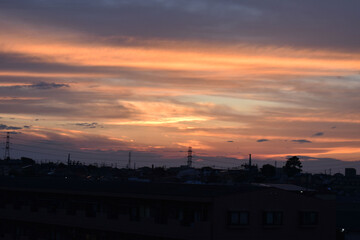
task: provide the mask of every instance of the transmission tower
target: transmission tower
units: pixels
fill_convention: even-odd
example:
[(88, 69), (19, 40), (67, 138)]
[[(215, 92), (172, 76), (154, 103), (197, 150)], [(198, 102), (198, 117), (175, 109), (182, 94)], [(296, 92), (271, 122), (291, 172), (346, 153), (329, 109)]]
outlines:
[(6, 140), (5, 149), (4, 160), (10, 160), (10, 132), (7, 132)]
[(189, 167), (192, 167), (192, 147), (189, 147), (188, 152), (187, 160), (188, 158), (187, 162), (187, 166)]

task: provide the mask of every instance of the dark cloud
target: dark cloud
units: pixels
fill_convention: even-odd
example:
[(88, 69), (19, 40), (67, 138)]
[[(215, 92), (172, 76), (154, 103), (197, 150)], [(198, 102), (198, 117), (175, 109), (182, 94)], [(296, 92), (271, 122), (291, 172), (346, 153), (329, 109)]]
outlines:
[(269, 141), (271, 140), (265, 139), (260, 139), (255, 142), (264, 142)]
[(28, 125), (26, 125), (22, 126), (26, 129), (30, 129), (32, 127)]
[(15, 131), (11, 131), (11, 132), (8, 133), (10, 134), (22, 134), (22, 132)]
[(0, 124), (0, 130), (16, 130), (23, 129), (21, 127), (9, 126), (8, 125)]
[(324, 134), (324, 132), (318, 132), (312, 135), (312, 137), (314, 137), (323, 136)]
[(333, 48), (360, 49), (357, 39), (360, 39), (360, 34), (355, 23), (360, 21), (360, 15), (357, 11), (360, 7), (360, 2), (356, 0), (339, 1), (335, 0), (298, 0), (290, 1), (274, 0), (270, 2), (262, 0), (245, 0), (241, 1), (227, 0), (223, 1), (213, 0), (170, 0), (164, 1), (134, 0), (104, 1), (90, 0), (55, 0), (50, 2), (33, 0), (22, 0), (18, 1), (4, 0), (0, 3), (1, 13), (6, 17), (16, 18), (26, 22), (30, 21), (39, 26), (50, 25), (59, 28), (66, 28), (89, 34), (92, 40), (99, 38), (103, 41), (122, 41), (122, 36), (132, 36), (140, 38), (162, 38), (180, 40), (186, 39), (223, 41), (240, 43), (250, 41), (255, 44), (262, 44), (284, 46), (324, 47)]
[(304, 143), (313, 143), (311, 141), (304, 139), (300, 139), (298, 140), (291, 140), (292, 142), (297, 143), (303, 144)]
[(235, 141), (232, 140), (230, 140), (226, 142), (232, 143)]
[(63, 104), (48, 104), (45, 100), (28, 101), (21, 104), (11, 101), (6, 102), (4, 101), (0, 101), (0, 112), (11, 114), (33, 114), (35, 113), (39, 116), (49, 116), (68, 117), (70, 114), (73, 119), (78, 120), (93, 118), (126, 118), (137, 115), (136, 110), (132, 109), (131, 106), (124, 106), (120, 104), (115, 104), (109, 100), (107, 103), (103, 98), (102, 101), (102, 111), (99, 111), (96, 106), (98, 99), (85, 94), (83, 97), (81, 93), (77, 94), (66, 93), (57, 95), (54, 92), (53, 96), (46, 96), (47, 98), (56, 99), (57, 102)]
[[(34, 89), (47, 90), (51, 89), (62, 88), (66, 87), (67, 88), (71, 86), (69, 84), (59, 83), (48, 82), (42, 81), (43, 82), (31, 83), (30, 85), (26, 84), (22, 84), (10, 86), (1, 86), (0, 89), (1, 91), (5, 91), (22, 89)], [(15, 70), (21, 71), (23, 69), (19, 68)], [(16, 99), (16, 97), (12, 97), (15, 99)], [(47, 66), (42, 66), (45, 67)]]
[(33, 84), (27, 87), (30, 87), (28, 88), (44, 89), (44, 90), (60, 88), (65, 87), (71, 87), (67, 84), (50, 83), (44, 82), (40, 82), (38, 83)]
[[(18, 54), (0, 52), (0, 70), (9, 71), (21, 71), (41, 73), (57, 73), (61, 72), (72, 73), (84, 73), (91, 74), (89, 73), (116, 74), (125, 74), (123, 73), (131, 74), (130, 70), (124, 67), (94, 66), (85, 66), (73, 65), (62, 63), (50, 62), (46, 59), (42, 59), (24, 54)], [(40, 80), (37, 76), (37, 78), (26, 77), (26, 82), (34, 83), (30, 87), (43, 87), (45, 86), (41, 83), (52, 80), (43, 80), (39, 83), (36, 82)], [(55, 83), (55, 87), (60, 85), (62, 83)], [(68, 87), (68, 84), (63, 84), (62, 88), (63, 87)], [(20, 88), (26, 86), (18, 85), (20, 86), (14, 86)], [(18, 81), (19, 83), (23, 83), (25, 81)], [(48, 84), (49, 85), (45, 87), (54, 87)], [(14, 82), (17, 80), (13, 76)], [(9, 79), (8, 75), (5, 79)], [(131, 73), (135, 76), (137, 74)]]
[(76, 123), (73, 125), (80, 126), (86, 128), (99, 128), (97, 127), (103, 128), (103, 126), (98, 124), (99, 123), (94, 122), (92, 123)]

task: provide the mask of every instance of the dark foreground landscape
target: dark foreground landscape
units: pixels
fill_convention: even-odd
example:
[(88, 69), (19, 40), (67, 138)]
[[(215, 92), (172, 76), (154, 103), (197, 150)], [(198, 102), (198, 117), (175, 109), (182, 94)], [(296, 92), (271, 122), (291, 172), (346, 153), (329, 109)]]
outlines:
[(71, 239), (176, 239), (180, 240), (201, 239), (323, 239), (356, 239), (358, 226), (356, 219), (359, 215), (357, 197), (359, 179), (352, 169), (347, 169), (347, 177), (341, 174), (331, 175), (315, 175), (298, 173), (289, 177), (289, 171), (272, 175), (264, 167), (260, 169), (248, 165), (236, 170), (221, 170), (209, 168), (197, 169), (186, 166), (175, 168), (158, 168), (120, 169), (108, 167), (87, 166), (77, 163), (59, 164), (55, 163), (37, 164), (29, 159), (24, 158), (20, 160), (5, 160), (1, 162), (2, 176), (0, 180), (0, 239), (52, 239), (56, 240)]

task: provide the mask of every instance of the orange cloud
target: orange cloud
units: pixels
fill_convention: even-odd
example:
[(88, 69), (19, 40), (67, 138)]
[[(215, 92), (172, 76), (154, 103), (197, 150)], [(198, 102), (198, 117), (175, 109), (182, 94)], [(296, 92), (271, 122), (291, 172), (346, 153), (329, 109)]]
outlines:
[[(35, 57), (41, 61), (81, 66), (96, 66), (136, 68), (152, 70), (203, 71), (211, 71), (215, 76), (220, 74), (224, 77), (231, 77), (239, 74), (259, 76), (282, 75), (297, 75), (306, 76), (350, 74), (355, 73), (360, 69), (360, 57), (356, 54), (346, 54), (335, 52), (313, 52), (309, 50), (296, 50), (289, 48), (282, 48), (260, 47), (256, 50), (250, 46), (238, 46), (234, 48), (202, 44), (199, 48), (191, 48), (195, 43), (181, 44), (175, 47), (176, 43), (157, 42), (147, 43), (146, 47), (132, 46), (111, 46), (80, 43), (72, 40), (66, 41), (57, 41), (53, 38), (48, 41), (42, 35), (40, 39), (33, 36), (25, 38), (18, 34), (0, 34), (1, 52), (8, 53), (22, 54)], [(80, 77), (95, 76), (97, 74), (66, 74), (56, 73), (58, 77), (71, 75)], [(3, 72), (2, 75), (14, 75), (21, 76), (35, 73), (23, 72)], [(52, 75), (47, 73), (36, 73), (43, 76)]]

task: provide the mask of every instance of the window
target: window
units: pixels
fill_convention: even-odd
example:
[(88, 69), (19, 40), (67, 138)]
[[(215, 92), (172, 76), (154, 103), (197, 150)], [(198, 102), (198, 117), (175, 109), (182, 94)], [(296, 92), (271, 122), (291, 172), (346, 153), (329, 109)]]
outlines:
[(86, 217), (91, 218), (96, 217), (96, 204), (94, 203), (87, 203), (85, 206), (85, 213)]
[(32, 200), (31, 202), (30, 200), (30, 210), (33, 212), (37, 212), (38, 210), (38, 202), (36, 200)]
[(200, 206), (202, 207), (198, 207), (198, 208), (195, 212), (195, 220), (198, 221), (207, 221), (208, 219), (208, 209), (204, 206)]
[(0, 196), (0, 208), (5, 208), (6, 202), (6, 198), (5, 200), (6, 196), (6, 195), (1, 193)]
[(140, 219), (139, 208), (134, 206), (130, 208), (130, 220), (133, 221), (139, 221)]
[(245, 211), (231, 211), (229, 212), (228, 213), (228, 225), (233, 226), (241, 226), (248, 225), (249, 223), (249, 212)]
[(263, 224), (266, 225), (282, 225), (283, 221), (283, 212), (277, 211), (265, 211), (263, 214)]
[(167, 224), (168, 218), (168, 214), (167, 210), (162, 208), (157, 208), (159, 209), (155, 209), (154, 219), (155, 223), (162, 224)]
[(299, 213), (299, 221), (300, 225), (306, 226), (317, 225), (318, 223), (318, 212), (310, 211), (303, 211)]
[(193, 226), (195, 219), (195, 213), (193, 209), (184, 207), (186, 208), (179, 209), (178, 214), (178, 218), (182, 226)]
[(110, 219), (114, 220), (118, 219), (119, 215), (119, 211), (116, 205), (114, 204), (109, 204), (106, 209), (107, 214), (107, 218)]
[(141, 205), (140, 208), (140, 216), (146, 218), (150, 218), (150, 207), (146, 205)]
[(45, 202), (47, 203), (46, 204), (47, 212), (51, 214), (56, 214), (57, 209), (59, 204), (56, 200), (49, 200)]
[(78, 207), (79, 207), (77, 202), (70, 201), (72, 202), (68, 202), (66, 206), (66, 211), (68, 215), (72, 215), (72, 216), (76, 215), (76, 214)]
[(14, 200), (13, 203), (13, 209), (18, 210), (20, 210), (22, 206), (22, 204), (23, 204), (21, 200)]

